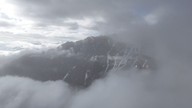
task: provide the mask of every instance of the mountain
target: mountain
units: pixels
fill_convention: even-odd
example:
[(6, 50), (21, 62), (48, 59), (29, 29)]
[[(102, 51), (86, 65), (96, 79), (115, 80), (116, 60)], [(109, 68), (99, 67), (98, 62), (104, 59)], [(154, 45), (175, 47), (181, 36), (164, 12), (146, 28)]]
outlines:
[(42, 81), (55, 80), (63, 80), (72, 86), (79, 87), (87, 87), (91, 85), (94, 80), (105, 77), (109, 71), (116, 71), (125, 69), (136, 68), (140, 70), (147, 69), (155, 69), (154, 60), (146, 55), (139, 53), (138, 49), (129, 46), (125, 43), (120, 42), (116, 41), (109, 37), (105, 36), (100, 36), (98, 37), (89, 37), (83, 40), (78, 41), (74, 42), (67, 42), (61, 45), (55, 49), (51, 49), (47, 51), (44, 51), (40, 53), (29, 53), (22, 56), (13, 61), (5, 66), (1, 71), (0, 75), (10, 75), (28, 77), (33, 79)]

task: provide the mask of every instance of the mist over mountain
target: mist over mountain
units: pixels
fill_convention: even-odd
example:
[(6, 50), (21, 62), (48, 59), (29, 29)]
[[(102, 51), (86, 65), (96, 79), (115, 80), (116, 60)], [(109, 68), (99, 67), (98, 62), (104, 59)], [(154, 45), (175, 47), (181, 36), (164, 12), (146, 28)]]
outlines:
[[(192, 77), (192, 20), (192, 5), (192, 0), (0, 0), (0, 108), (192, 108)], [(97, 36), (95, 37), (87, 37), (89, 36)]]
[(31, 79), (42, 81), (49, 81), (62, 80), (68, 83), (73, 86), (82, 87), (86, 87), (92, 84), (96, 79), (103, 78), (107, 75), (110, 70), (115, 71), (123, 70), (131, 68), (136, 68), (140, 70), (145, 69), (150, 70), (154, 70), (155, 68), (154, 60), (150, 57), (144, 55), (136, 48), (134, 48), (125, 43), (118, 41), (116, 41), (112, 38), (105, 36), (101, 36), (97, 37), (89, 37), (85, 39), (74, 42), (67, 42), (59, 46), (58, 48), (40, 52), (27, 53), (9, 63), (1, 69), (1, 76), (9, 75), (12, 76), (19, 76), (33, 78)]

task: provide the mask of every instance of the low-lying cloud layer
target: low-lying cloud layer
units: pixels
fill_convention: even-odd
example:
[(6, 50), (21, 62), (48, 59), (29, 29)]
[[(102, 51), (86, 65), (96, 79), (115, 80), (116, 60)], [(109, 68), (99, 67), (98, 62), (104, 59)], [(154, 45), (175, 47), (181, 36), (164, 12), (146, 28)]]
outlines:
[(191, 93), (192, 87), (190, 83), (191, 81), (191, 73), (185, 73), (185, 75), (178, 72), (172, 72), (170, 71), (151, 74), (146, 74), (143, 70), (143, 74), (136, 70), (132, 70), (128, 71), (124, 71), (116, 73), (112, 73), (105, 79), (97, 80), (90, 88), (83, 90), (75, 90), (69, 87), (65, 82), (61, 81), (55, 81), (41, 82), (32, 80), (27, 78), (15, 77), (4, 77), (0, 78), (0, 104), (2, 108), (54, 108), (91, 108), (89, 107), (98, 108), (128, 108), (126, 107), (135, 108), (159, 108), (166, 107), (171, 108), (190, 107), (192, 106), (191, 101), (192, 97)]
[(60, 108), (65, 107), (65, 104), (67, 104), (67, 100), (70, 100), (71, 94), (70, 95), (71, 92), (67, 86), (63, 81), (50, 82), (46, 82), (44, 83), (40, 82), (25, 78), (13, 77), (4, 77), (0, 79), (1, 86), (0, 93), (0, 104), (2, 108), (35, 108), (33, 107), (40, 108)]

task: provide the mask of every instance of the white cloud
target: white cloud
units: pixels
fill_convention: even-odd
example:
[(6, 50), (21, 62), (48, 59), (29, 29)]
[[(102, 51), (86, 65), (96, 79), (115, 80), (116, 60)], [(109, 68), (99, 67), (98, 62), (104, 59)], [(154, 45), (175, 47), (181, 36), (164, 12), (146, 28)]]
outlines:
[(146, 16), (145, 16), (144, 20), (145, 18), (145, 20), (148, 24), (153, 25), (157, 23), (158, 23), (158, 21), (157, 16), (151, 14)]
[[(170, 65), (166, 67), (166, 70), (151, 74), (145, 74), (137, 70), (124, 71), (120, 71), (117, 73), (113, 73), (109, 74), (107, 78), (98, 80), (88, 89), (81, 90), (70, 88), (65, 82), (61, 81), (53, 81), (41, 82), (32, 80), (27, 78), (17, 77), (8, 77), (10, 76), (0, 78), (0, 104), (2, 108), (54, 108), (91, 108), (128, 108), (126, 107), (133, 108), (161, 108), (163, 107), (172, 108), (191, 107), (192, 105), (190, 101), (192, 97), (191, 92), (192, 88), (191, 83), (191, 73), (185, 73), (185, 75), (179, 72), (174, 70), (170, 71)], [(181, 79), (177, 79), (178, 76)]]
[(76, 23), (80, 26), (87, 28), (91, 28), (97, 26), (97, 23), (105, 23), (106, 22), (104, 18), (96, 16), (97, 17), (90, 17), (92, 18), (86, 17), (85, 17), (82, 19), (73, 19), (69, 18), (63, 21), (66, 23)]
[(4, 78), (0, 78), (0, 104), (2, 108), (47, 108), (59, 108), (64, 107), (68, 104), (67, 101), (70, 100), (71, 94), (72, 93), (65, 83), (61, 81), (51, 82), (40, 82), (31, 80), (26, 78), (12, 77), (2, 77)]
[[(74, 41), (75, 40), (81, 39), (88, 36), (90, 32), (91, 33), (95, 35), (95, 31), (89, 30), (85, 28), (81, 28), (72, 30), (69, 25), (63, 25), (48, 24), (44, 26), (40, 24), (39, 23), (39, 22), (31, 18), (21, 15), (20, 10), (21, 10), (19, 5), (19, 9), (17, 5), (16, 5), (10, 2), (10, 0), (1, 0), (0, 3), (0, 42), (5, 42), (9, 46), (13, 46), (18, 48), (19, 49), (27, 49), (41, 47), (46, 47), (51, 46), (51, 44), (55, 46), (61, 44), (59, 43), (64, 42), (68, 40)], [(5, 55), (10, 54), (15, 52), (11, 52), (13, 47), (8, 47), (10, 48), (9, 50), (5, 49), (1, 49), (1, 54)], [(89, 20), (86, 20), (86, 22), (81, 22), (82, 27), (83, 26), (92, 26), (91, 22), (93, 22)], [(31, 41), (42, 44), (41, 45), (34, 45)], [(60, 40), (58, 38), (59, 36)]]
[(7, 0), (1, 0), (0, 3), (0, 13), (3, 13), (7, 15), (8, 16), (15, 16), (15, 15), (17, 12), (16, 8), (14, 4), (9, 4), (11, 3), (7, 2)]

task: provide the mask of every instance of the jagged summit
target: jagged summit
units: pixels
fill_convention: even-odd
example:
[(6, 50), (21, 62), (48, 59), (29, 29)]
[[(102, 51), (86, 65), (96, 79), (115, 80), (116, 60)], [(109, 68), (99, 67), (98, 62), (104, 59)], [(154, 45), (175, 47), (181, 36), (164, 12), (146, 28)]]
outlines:
[(36, 56), (33, 54), (27, 54), (15, 60), (9, 64), (4, 67), (1, 75), (13, 75), (20, 76), (29, 77), (33, 79), (42, 81), (55, 80), (63, 80), (73, 86), (83, 87), (87, 87), (92, 84), (93, 81), (99, 78), (105, 77), (110, 70), (114, 70), (134, 68), (141, 69), (151, 69), (155, 68), (153, 59), (147, 56), (138, 53), (137, 49), (131, 47), (124, 43), (118, 42), (109, 37), (105, 36), (100, 36), (98, 37), (89, 37), (83, 40), (78, 41), (74, 42), (67, 42), (58, 47), (54, 52), (52, 50), (45, 52), (36, 54)]
[(114, 54), (119, 53), (121, 56), (122, 54), (127, 47), (126, 44), (121, 43), (119, 42), (115, 42), (112, 38), (105, 36), (100, 36), (98, 37), (89, 37), (83, 40), (78, 41), (74, 42), (67, 42), (63, 44), (62, 44), (60, 48), (64, 50), (72, 50), (77, 54), (81, 54), (85, 56), (94, 56), (107, 55), (109, 52), (110, 50), (110, 55), (116, 55)]

